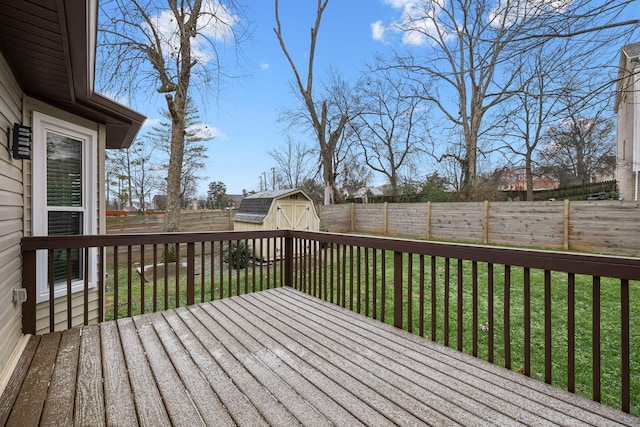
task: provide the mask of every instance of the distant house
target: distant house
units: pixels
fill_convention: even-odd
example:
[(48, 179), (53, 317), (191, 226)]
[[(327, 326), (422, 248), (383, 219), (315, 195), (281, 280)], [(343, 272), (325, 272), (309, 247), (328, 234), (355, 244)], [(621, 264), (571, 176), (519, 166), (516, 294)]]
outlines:
[[(22, 332), (22, 276), (21, 237), (28, 236), (67, 234), (106, 234), (105, 149), (129, 147), (146, 117), (94, 92), (95, 43), (97, 30), (98, 5), (96, 0), (55, 1), (47, 0), (0, 0), (0, 128), (4, 134), (0, 153), (0, 321), (0, 380), (5, 372), (12, 372), (10, 353), (19, 354), (27, 339)], [(97, 299), (96, 250), (72, 259), (73, 279), (69, 290), (66, 283), (54, 284), (55, 310), (61, 314), (67, 311), (60, 298), (70, 291), (73, 296), (70, 300), (74, 306), (86, 296), (95, 308)], [(47, 264), (41, 261), (36, 271), (37, 329), (48, 328), (49, 292)], [(75, 311), (71, 320), (72, 325), (83, 324), (82, 311)], [(58, 271), (67, 266), (55, 261), (54, 268)], [(89, 290), (86, 295), (82, 283), (86, 277)], [(60, 315), (55, 320), (66, 323), (65, 315)]]
[(151, 208), (155, 210), (166, 210), (167, 202), (167, 196), (165, 195), (155, 195), (152, 200), (151, 204)]
[(617, 115), (617, 144), (616, 171), (620, 197), (627, 200), (638, 200), (640, 187), (639, 181), (640, 167), (640, 43), (635, 43), (623, 47), (621, 50), (614, 108)]
[(241, 203), (242, 203), (243, 197), (242, 195), (236, 195), (226, 194), (222, 196), (222, 208), (225, 209), (238, 209)]
[[(520, 167), (518, 168), (504, 168), (498, 171), (498, 191), (527, 191), (527, 186), (526, 171), (524, 167)], [(547, 175), (536, 175), (534, 171), (533, 184), (533, 191), (551, 190), (559, 188), (560, 182), (556, 179)]]

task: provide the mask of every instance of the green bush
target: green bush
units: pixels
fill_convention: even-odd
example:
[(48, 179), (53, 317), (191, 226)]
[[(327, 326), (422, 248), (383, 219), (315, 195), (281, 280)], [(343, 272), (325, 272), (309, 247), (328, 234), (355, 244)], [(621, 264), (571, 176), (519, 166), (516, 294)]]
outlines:
[(242, 241), (232, 241), (224, 247), (224, 261), (230, 263), (233, 268), (238, 269), (245, 268), (248, 262), (253, 256), (250, 248)]

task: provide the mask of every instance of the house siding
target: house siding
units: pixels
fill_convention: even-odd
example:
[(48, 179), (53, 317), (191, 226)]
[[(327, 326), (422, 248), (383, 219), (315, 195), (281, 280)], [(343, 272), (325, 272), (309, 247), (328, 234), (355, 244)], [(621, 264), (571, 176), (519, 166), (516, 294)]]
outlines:
[(0, 124), (2, 147), (0, 151), (0, 343), (0, 375), (2, 374), (10, 356), (21, 337), (21, 306), (13, 304), (12, 298), (13, 288), (21, 286), (21, 252), (20, 241), (24, 233), (23, 205), (24, 201), (23, 166), (26, 161), (20, 160), (13, 160), (6, 143), (8, 136), (5, 131), (14, 124), (22, 122), (22, 92), (9, 67), (4, 57), (0, 54)]

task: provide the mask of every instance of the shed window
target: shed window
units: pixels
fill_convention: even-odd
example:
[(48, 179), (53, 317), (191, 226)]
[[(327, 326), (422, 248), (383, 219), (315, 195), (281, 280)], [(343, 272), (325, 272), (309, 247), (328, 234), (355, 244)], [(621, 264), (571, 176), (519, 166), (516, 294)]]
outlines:
[[(33, 118), (34, 140), (33, 169), (33, 235), (71, 235), (96, 234), (97, 230), (96, 212), (97, 208), (96, 150), (97, 136), (96, 132), (46, 115), (35, 112)], [(88, 263), (89, 280), (90, 288), (96, 285), (96, 256), (95, 249), (89, 250), (89, 258), (85, 260), (84, 251), (76, 249), (70, 251), (71, 265), (72, 292), (82, 290), (84, 286), (85, 263)], [(55, 287), (55, 298), (67, 293), (67, 249), (60, 249), (53, 252), (53, 272)], [(38, 251), (37, 288), (37, 302), (49, 299), (48, 255), (46, 251)]]

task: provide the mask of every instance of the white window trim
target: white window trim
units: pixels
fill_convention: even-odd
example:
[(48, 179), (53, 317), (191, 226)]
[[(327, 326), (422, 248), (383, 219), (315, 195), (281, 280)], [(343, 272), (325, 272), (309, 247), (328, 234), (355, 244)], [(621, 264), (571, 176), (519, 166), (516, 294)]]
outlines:
[[(32, 228), (34, 236), (47, 235), (48, 213), (47, 199), (46, 170), (47, 165), (46, 132), (50, 131), (68, 136), (82, 141), (83, 145), (83, 221), (83, 234), (97, 235), (97, 155), (98, 136), (96, 131), (50, 116), (34, 111), (32, 119), (33, 137), (32, 162)], [(36, 303), (48, 301), (50, 297), (48, 288), (47, 275), (47, 251), (38, 251), (37, 256), (36, 284)], [(90, 248), (88, 258), (83, 261), (88, 263), (88, 276), (89, 288), (97, 287), (97, 248)], [(54, 293), (55, 298), (67, 295), (67, 288), (66, 284), (56, 286)], [(72, 281), (72, 293), (84, 290), (84, 279)], [(51, 210), (62, 211), (65, 209), (58, 207)]]

